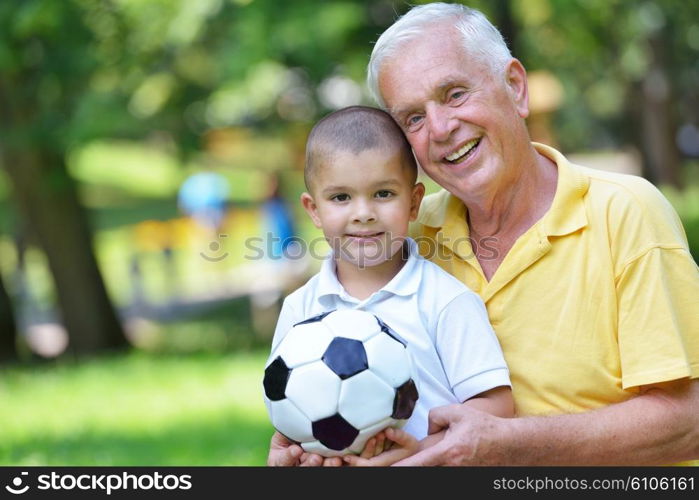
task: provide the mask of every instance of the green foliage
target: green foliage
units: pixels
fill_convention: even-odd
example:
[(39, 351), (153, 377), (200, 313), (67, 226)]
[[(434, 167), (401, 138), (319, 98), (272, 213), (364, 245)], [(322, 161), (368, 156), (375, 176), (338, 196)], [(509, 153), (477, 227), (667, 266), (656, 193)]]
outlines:
[[(0, 7), (0, 70), (7, 78), (6, 89), (14, 109), (31, 109), (33, 117), (23, 127), (1, 130), (14, 143), (30, 136), (59, 145), (81, 144), (100, 137), (142, 139), (157, 130), (170, 136), (183, 155), (203, 148), (202, 135), (209, 128), (251, 126), (259, 129), (284, 128), (287, 122), (312, 121), (330, 109), (319, 93), (319, 85), (332, 76), (347, 77), (361, 90), (372, 41), (409, 5), (393, 1), (332, 1), (302, 0), (281, 3), (273, 0), (242, 1), (82, 0), (7, 0)], [(663, 59), (671, 72), (672, 91), (678, 96), (676, 111), (685, 120), (697, 120), (692, 113), (696, 99), (699, 3), (679, 0), (655, 1), (512, 0), (508, 2), (518, 34), (514, 53), (531, 70), (548, 69), (558, 76), (565, 86), (566, 100), (558, 116), (559, 136), (566, 150), (629, 143), (633, 132), (624, 125), (634, 108), (634, 88), (646, 73), (651, 56), (650, 38), (662, 35), (667, 45)], [(475, 1), (470, 4), (483, 10), (497, 23), (500, 7), (484, 1)]]
[[(558, 136), (566, 150), (576, 150), (615, 146), (637, 142), (634, 133), (634, 121), (639, 105), (638, 89), (647, 75), (654, 57), (661, 60), (669, 79), (669, 92), (675, 97), (674, 110), (682, 121), (696, 121), (698, 68), (696, 64), (699, 41), (693, 41), (692, 34), (698, 30), (699, 4), (680, 0), (645, 0), (639, 1), (617, 0), (516, 0), (511, 3), (521, 27), (516, 56), (521, 59), (529, 70), (545, 69), (552, 72), (562, 80), (565, 89), (566, 99), (556, 121)], [(659, 47), (653, 47), (654, 40), (663, 40)], [(653, 50), (662, 51), (654, 56)]]
[(377, 8), (377, 2), (319, 2), (312, 0), (282, 3), (271, 0), (247, 1), (75, 0), (9, 0), (0, 4), (0, 70), (6, 79), (0, 93), (11, 106), (8, 119), (0, 123), (0, 131), (9, 145), (36, 142), (59, 151), (100, 138), (144, 138), (154, 130), (169, 135), (183, 155), (203, 148), (201, 134), (211, 127), (250, 125), (274, 128), (288, 120), (312, 120), (327, 110), (316, 94), (316, 86), (329, 76), (346, 73), (360, 83), (370, 48), (369, 41), (379, 31), (368, 12)]

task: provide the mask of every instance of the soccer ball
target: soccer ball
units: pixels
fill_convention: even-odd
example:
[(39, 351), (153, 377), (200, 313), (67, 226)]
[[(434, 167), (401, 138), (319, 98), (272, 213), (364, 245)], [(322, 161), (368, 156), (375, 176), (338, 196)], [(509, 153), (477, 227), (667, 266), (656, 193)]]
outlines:
[(301, 445), (304, 450), (328, 457), (361, 452), (369, 438), (387, 427), (401, 427), (411, 415), (418, 398), (418, 392), (415, 382), (415, 369), (404, 340), (374, 315), (360, 310), (334, 310), (295, 324), (273, 351), (266, 363), (263, 383), (265, 403), (274, 427), (289, 439)]

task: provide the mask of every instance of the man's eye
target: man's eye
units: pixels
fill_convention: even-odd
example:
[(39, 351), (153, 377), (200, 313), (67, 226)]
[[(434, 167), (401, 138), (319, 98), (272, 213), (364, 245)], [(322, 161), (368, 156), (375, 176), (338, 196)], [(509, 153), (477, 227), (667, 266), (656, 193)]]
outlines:
[(451, 101), (458, 100), (462, 98), (465, 94), (467, 92), (463, 91), (456, 91), (452, 93), (451, 93), (449, 97)]
[(409, 128), (417, 126), (422, 120), (423, 117), (420, 115), (412, 115), (408, 117), (406, 121), (407, 125)]
[(331, 200), (335, 201), (342, 202), (349, 200), (349, 195), (345, 194), (338, 194), (331, 197)]
[(375, 196), (378, 198), (388, 198), (394, 195), (393, 194), (391, 191), (385, 190), (381, 190), (377, 192)]

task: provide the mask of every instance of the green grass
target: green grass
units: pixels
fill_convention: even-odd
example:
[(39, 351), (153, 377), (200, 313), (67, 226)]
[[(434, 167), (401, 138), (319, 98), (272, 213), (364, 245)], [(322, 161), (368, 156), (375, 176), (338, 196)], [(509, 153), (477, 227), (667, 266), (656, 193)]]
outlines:
[(261, 376), (266, 353), (261, 352), (250, 354), (201, 354), (184, 356), (147, 354), (138, 352), (76, 363), (61, 362), (48, 365), (13, 367), (0, 370), (0, 465), (97, 465), (101, 466), (182, 465), (264, 465), (272, 429), (262, 401)]

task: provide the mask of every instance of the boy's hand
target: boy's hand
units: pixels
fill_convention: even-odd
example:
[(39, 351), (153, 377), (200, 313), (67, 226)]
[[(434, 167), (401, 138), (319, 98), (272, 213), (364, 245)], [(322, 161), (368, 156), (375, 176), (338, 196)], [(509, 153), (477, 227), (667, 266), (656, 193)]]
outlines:
[(324, 457), (320, 455), (304, 452), (301, 456), (300, 466), (305, 467), (316, 467), (320, 466), (327, 467), (338, 467), (343, 465), (342, 457)]
[(387, 466), (412, 455), (417, 452), (419, 443), (414, 437), (403, 430), (389, 427), (369, 440), (363, 451), (359, 456), (351, 455), (344, 456), (343, 459), (346, 463), (352, 466)]
[(300, 465), (300, 458), (303, 453), (303, 449), (298, 445), (289, 440), (279, 432), (275, 432), (271, 439), (269, 452), (267, 462), (267, 466), (293, 466)]
[(360, 458), (369, 459), (379, 455), (390, 448), (393, 443), (390, 441), (386, 442), (386, 434), (384, 429), (368, 440), (359, 456)]
[(339, 466), (344, 465), (340, 457), (325, 458), (317, 454), (306, 453), (299, 445), (289, 440), (279, 432), (275, 432), (271, 439), (267, 463), (268, 466)]

